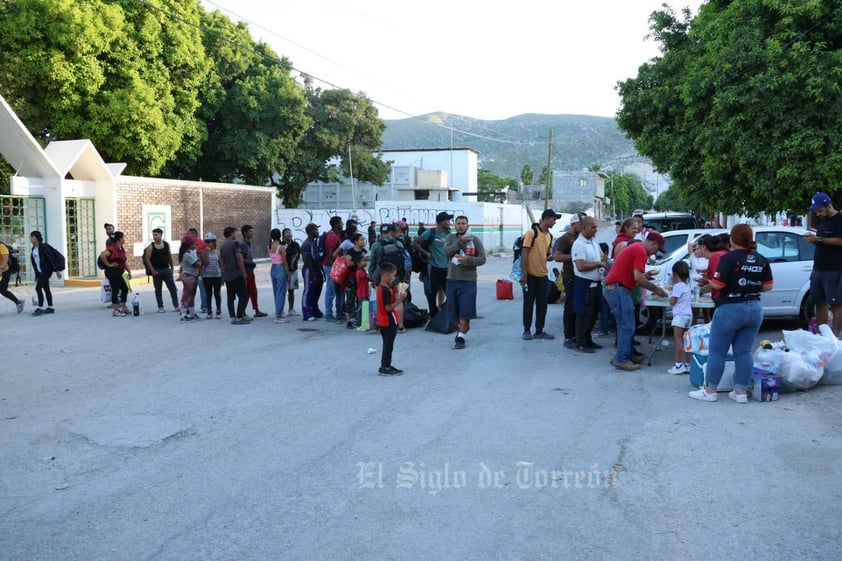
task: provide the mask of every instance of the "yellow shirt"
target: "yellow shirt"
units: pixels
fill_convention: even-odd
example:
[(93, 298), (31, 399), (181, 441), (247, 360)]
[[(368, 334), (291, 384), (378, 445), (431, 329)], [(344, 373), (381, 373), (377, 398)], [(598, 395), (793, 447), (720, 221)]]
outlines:
[(5, 244), (0, 244), (0, 262), (4, 261), (2, 256), (6, 256), (5, 263), (0, 274), (5, 273), (9, 268), (9, 263), (8, 265), (9, 257), (9, 251)]
[(535, 236), (535, 231), (531, 228), (524, 234), (522, 243), (523, 247), (529, 248), (528, 257), (524, 267), (528, 275), (539, 277), (548, 277), (547, 258), (551, 252), (551, 237), (549, 232), (543, 232), (538, 228), (538, 237)]

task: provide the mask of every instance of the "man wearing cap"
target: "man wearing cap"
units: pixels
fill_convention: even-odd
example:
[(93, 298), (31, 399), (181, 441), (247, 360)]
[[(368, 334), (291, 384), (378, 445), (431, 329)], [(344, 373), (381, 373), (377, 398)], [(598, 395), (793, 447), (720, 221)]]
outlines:
[[(379, 285), (379, 279), (375, 276), (379, 265), (384, 262), (388, 262), (394, 265), (396, 269), (396, 283), (405, 282), (407, 273), (404, 264), (404, 246), (397, 238), (397, 229), (395, 223), (381, 224), (379, 238), (371, 248), (371, 252), (368, 272), (373, 286)], [(399, 320), (398, 327), (398, 332), (404, 333), (403, 316), (403, 302), (397, 306)]]
[(336, 256), (335, 253), (341, 243), (341, 235), (343, 224), (342, 218), (338, 216), (332, 216), (329, 222), (331, 230), (326, 233), (324, 240), (324, 258), (322, 263), (325, 281), (325, 303), (324, 316), (326, 321), (342, 320), (344, 314), (343, 310), (344, 293), (334, 281), (330, 278), (333, 262)]
[(574, 272), (572, 257), (572, 248), (580, 233), (581, 229), (580, 221), (586, 214), (579, 212), (570, 217), (570, 229), (555, 242), (553, 250), (553, 260), (562, 263), (562, 276), (565, 293), (563, 320), (564, 338), (564, 346), (571, 349), (576, 347), (576, 316), (573, 308)]
[(162, 288), (165, 283), (171, 297), (174, 311), (179, 311), (179, 302), (177, 290), (173, 276), (173, 261), (170, 247), (167, 241), (163, 241), (163, 231), (160, 227), (152, 230), (153, 240), (146, 248), (144, 252), (143, 261), (148, 273), (152, 275), (155, 295), (159, 313), (165, 313), (163, 300)]
[(306, 239), (301, 245), (303, 291), (302, 296), (302, 320), (307, 321), (315, 321), (324, 315), (318, 305), (324, 281), (324, 274), (321, 261), (316, 258), (318, 251), (317, 245), (319, 236), (318, 225), (311, 223), (305, 227)]
[(617, 369), (630, 371), (639, 369), (639, 363), (643, 361), (643, 355), (633, 355), (632, 347), (635, 330), (635, 311), (631, 291), (638, 285), (651, 291), (661, 297), (667, 298), (667, 293), (651, 281), (651, 273), (645, 273), (645, 266), (650, 255), (654, 255), (659, 249), (665, 253), (664, 239), (658, 232), (650, 231), (643, 242), (629, 244), (615, 260), (611, 269), (606, 278), (603, 291), (606, 299), (614, 314), (617, 322), (617, 349), (615, 357), (611, 362)]
[(450, 222), (455, 216), (446, 212), (439, 212), (436, 217), (436, 227), (427, 230), (421, 235), (415, 237), (412, 242), (427, 262), (427, 273), (424, 282), (430, 317), (434, 317), (446, 299), (446, 287), (448, 267), (448, 261), (444, 252), (445, 240), (450, 231)]
[(828, 323), (828, 306), (833, 315), (832, 331), (838, 337), (842, 328), (842, 213), (835, 209), (829, 196), (823, 192), (816, 192), (812, 198), (809, 210), (814, 211), (819, 221), (814, 235), (810, 230), (805, 238), (815, 246), (813, 270), (811, 274), (811, 298), (815, 306), (816, 321), (819, 325)]
[[(552, 236), (549, 231), (561, 216), (551, 209), (547, 209), (542, 212), (541, 220), (536, 228), (531, 228), (523, 235), (521, 256), (522, 272), (520, 283), (524, 291), (523, 318), (524, 331), (521, 337), (525, 340), (539, 339), (546, 340), (551, 340), (555, 338), (552, 334), (544, 331), (548, 294), (548, 278), (547, 261), (552, 258), (551, 250)], [(535, 332), (534, 337), (531, 331), (533, 315), (533, 307), (535, 314)]]

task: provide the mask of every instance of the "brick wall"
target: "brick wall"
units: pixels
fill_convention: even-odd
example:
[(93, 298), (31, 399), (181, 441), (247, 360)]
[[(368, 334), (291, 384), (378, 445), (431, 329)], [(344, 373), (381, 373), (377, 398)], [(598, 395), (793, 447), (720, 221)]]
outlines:
[[(243, 224), (250, 224), (256, 229), (252, 243), (253, 253), (256, 258), (268, 257), (268, 248), (274, 192), (272, 188), (258, 188), (219, 184), (204, 184), (200, 182), (123, 177), (118, 179), (116, 185), (117, 223), (119, 230), (125, 232), (127, 248), (142, 238), (142, 210), (144, 205), (170, 205), (174, 238), (182, 235), (191, 227), (199, 229), (201, 234), (212, 231), (221, 240), (224, 228), (230, 225), (239, 229)], [(131, 256), (128, 264), (133, 271), (143, 268), (139, 257)], [(204, 229), (200, 224), (200, 202), (203, 206)]]

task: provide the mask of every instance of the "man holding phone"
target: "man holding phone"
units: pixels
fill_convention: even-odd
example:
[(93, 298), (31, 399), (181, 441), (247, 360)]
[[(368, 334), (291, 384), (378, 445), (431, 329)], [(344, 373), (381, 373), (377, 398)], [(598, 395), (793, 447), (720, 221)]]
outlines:
[(811, 274), (811, 298), (815, 306), (816, 321), (819, 325), (828, 323), (828, 307), (833, 313), (832, 331), (838, 337), (842, 328), (842, 215), (834, 208), (830, 196), (823, 192), (818, 192), (813, 195), (809, 209), (815, 212), (818, 222), (815, 234), (808, 230), (806, 240), (815, 245), (813, 270)]

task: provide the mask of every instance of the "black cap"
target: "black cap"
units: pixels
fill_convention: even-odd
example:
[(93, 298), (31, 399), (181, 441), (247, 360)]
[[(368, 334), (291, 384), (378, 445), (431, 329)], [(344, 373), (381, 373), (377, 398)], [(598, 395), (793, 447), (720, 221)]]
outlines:
[(550, 218), (560, 219), (562, 216), (551, 209), (547, 209), (545, 210), (544, 210), (541, 216), (542, 220), (548, 218), (552, 217)]
[(386, 223), (381, 225), (380, 229), (381, 233), (393, 232), (396, 231), (396, 227), (395, 227), (394, 223)]
[(444, 220), (452, 220), (455, 216), (446, 212), (439, 212), (436, 216), (436, 223), (441, 222)]

